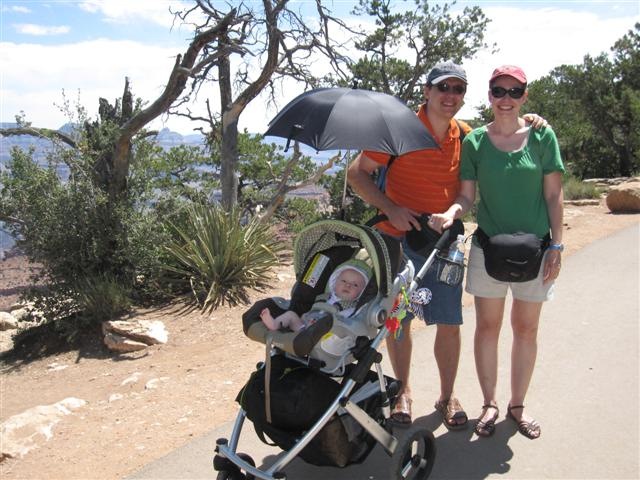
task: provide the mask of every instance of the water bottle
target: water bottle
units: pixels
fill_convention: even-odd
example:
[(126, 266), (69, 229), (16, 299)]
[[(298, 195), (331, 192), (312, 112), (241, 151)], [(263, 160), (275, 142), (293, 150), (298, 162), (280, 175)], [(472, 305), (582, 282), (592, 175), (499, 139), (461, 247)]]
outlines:
[(455, 241), (451, 243), (448, 253), (448, 260), (455, 263), (459, 264), (463, 264), (464, 261), (465, 251), (464, 235), (458, 235)]
[(440, 262), (438, 270), (438, 277), (441, 282), (451, 286), (459, 285), (462, 281), (464, 273), (464, 260), (465, 250), (464, 235), (458, 235), (455, 241), (451, 243), (447, 257), (447, 261)]

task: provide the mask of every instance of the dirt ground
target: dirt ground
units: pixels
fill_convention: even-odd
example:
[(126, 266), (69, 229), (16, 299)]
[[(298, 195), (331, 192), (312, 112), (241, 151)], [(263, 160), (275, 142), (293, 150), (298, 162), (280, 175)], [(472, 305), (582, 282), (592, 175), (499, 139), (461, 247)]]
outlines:
[[(237, 411), (235, 396), (264, 354), (264, 347), (243, 336), (240, 317), (246, 307), (222, 308), (207, 317), (195, 312), (186, 314), (176, 305), (164, 308), (137, 312), (136, 317), (163, 321), (169, 333), (169, 342), (164, 345), (151, 347), (145, 351), (123, 355), (110, 354), (98, 344), (82, 350), (53, 355), (26, 362), (3, 362), (1, 369), (1, 421), (37, 405), (48, 405), (70, 397), (81, 398), (88, 403), (64, 418), (53, 428), (52, 437), (22, 458), (8, 459), (0, 463), (1, 477), (5, 479), (118, 479), (136, 471), (146, 464), (165, 455), (189, 441), (233, 419)], [(602, 201), (599, 205), (580, 206), (565, 205), (565, 256), (570, 255), (590, 242), (640, 222), (640, 215), (612, 215)], [(26, 283), (24, 265), (16, 257), (0, 262), (0, 310), (7, 310)], [(269, 293), (254, 293), (252, 301), (268, 296), (288, 297), (293, 278), (292, 266), (282, 266)], [(465, 297), (464, 302), (468, 306), (472, 299)]]

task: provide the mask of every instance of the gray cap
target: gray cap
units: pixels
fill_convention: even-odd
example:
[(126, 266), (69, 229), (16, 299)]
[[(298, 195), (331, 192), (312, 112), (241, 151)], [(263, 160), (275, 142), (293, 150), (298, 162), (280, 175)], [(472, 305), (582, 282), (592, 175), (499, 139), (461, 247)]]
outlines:
[(466, 72), (461, 66), (451, 61), (444, 62), (441, 62), (435, 65), (429, 72), (427, 76), (427, 85), (431, 85), (436, 84), (448, 78), (458, 78), (467, 84)]

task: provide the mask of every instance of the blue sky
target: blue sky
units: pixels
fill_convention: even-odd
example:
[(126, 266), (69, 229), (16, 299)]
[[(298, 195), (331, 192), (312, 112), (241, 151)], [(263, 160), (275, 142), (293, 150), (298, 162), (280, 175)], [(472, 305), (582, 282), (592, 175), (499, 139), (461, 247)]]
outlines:
[[(21, 110), (34, 125), (58, 129), (67, 119), (58, 107), (63, 103), (62, 90), (72, 102), (78, 97), (91, 116), (95, 116), (99, 96), (112, 101), (121, 95), (126, 75), (130, 78), (134, 94), (150, 102), (159, 95), (176, 56), (185, 50), (190, 37), (188, 28), (172, 24), (173, 18), (168, 11), (170, 7), (177, 8), (184, 2), (165, 0), (0, 0), (0, 121), (12, 121)], [(474, 107), (486, 101), (486, 82), (493, 68), (499, 64), (516, 63), (524, 68), (530, 79), (539, 78), (558, 65), (581, 63), (585, 54), (596, 55), (607, 50), (640, 20), (640, 3), (636, 0), (610, 1), (562, 1), (548, 2), (519, 0), (515, 1), (459, 1), (455, 8), (478, 4), (492, 21), (487, 30), (487, 43), (498, 43), (499, 53), (482, 52), (475, 58), (465, 63), (470, 83), (465, 106), (459, 116), (474, 116)], [(243, 114), (240, 125), (255, 133), (265, 131), (267, 122), (278, 112), (275, 108), (267, 108), (263, 99), (257, 98)], [(165, 126), (184, 134), (194, 128), (182, 119), (163, 118), (155, 122), (154, 128)], [(346, 18), (357, 0), (324, 2), (337, 13)], [(211, 98), (213, 105), (217, 102), (215, 88), (204, 92), (192, 108), (196, 111), (204, 105), (204, 98)], [(280, 107), (300, 93), (300, 87), (291, 85), (282, 96)], [(291, 0), (303, 8), (313, 3)]]

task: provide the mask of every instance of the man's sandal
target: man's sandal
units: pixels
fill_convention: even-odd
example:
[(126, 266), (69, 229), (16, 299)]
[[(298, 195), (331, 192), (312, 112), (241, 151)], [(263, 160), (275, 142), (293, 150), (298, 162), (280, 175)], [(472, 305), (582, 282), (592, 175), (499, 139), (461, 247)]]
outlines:
[[(483, 437), (489, 437), (493, 435), (495, 431), (495, 423), (499, 416), (499, 408), (495, 405), (488, 404), (482, 406), (483, 411), (481, 417), (477, 421), (474, 430), (477, 435)], [(494, 413), (485, 421), (481, 420), (486, 413), (488, 409), (493, 409)]]
[(507, 417), (513, 420), (518, 426), (518, 430), (521, 434), (530, 439), (536, 439), (540, 437), (541, 433), (541, 428), (538, 422), (534, 420), (528, 421), (523, 420), (519, 420), (512, 414), (512, 410), (517, 409), (524, 409), (524, 405), (519, 405), (513, 406), (509, 405), (507, 411)]
[(454, 430), (466, 428), (468, 420), (467, 414), (466, 414), (457, 398), (449, 398), (435, 403), (434, 408), (441, 414), (444, 425), (450, 430)]
[(403, 393), (397, 397), (396, 402), (391, 413), (391, 419), (395, 425), (403, 427), (407, 427), (411, 425), (412, 421), (412, 414), (411, 409), (412, 399), (408, 395)]

